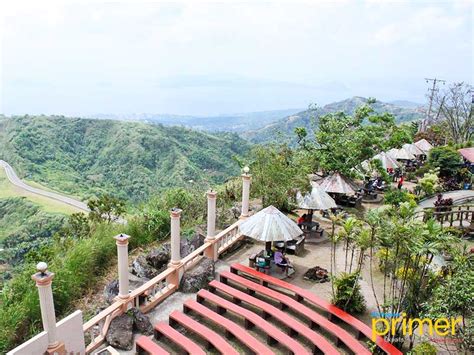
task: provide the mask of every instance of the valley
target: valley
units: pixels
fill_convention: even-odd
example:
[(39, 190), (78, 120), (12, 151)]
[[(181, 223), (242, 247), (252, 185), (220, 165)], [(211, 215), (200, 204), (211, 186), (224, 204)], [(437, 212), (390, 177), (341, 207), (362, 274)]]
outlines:
[(96, 196), (108, 193), (129, 201), (136, 202), (147, 200), (150, 196), (170, 187), (189, 187), (194, 185), (201, 187), (223, 182), (230, 176), (237, 173), (239, 168), (233, 157), (246, 154), (251, 145), (235, 134), (229, 133), (211, 134), (180, 127), (167, 127), (139, 122), (122, 122), (118, 121), (39, 116), (22, 116), (10, 118), (0, 118), (0, 157), (14, 166), (19, 177), (34, 181), (54, 190), (78, 197), (84, 201)]

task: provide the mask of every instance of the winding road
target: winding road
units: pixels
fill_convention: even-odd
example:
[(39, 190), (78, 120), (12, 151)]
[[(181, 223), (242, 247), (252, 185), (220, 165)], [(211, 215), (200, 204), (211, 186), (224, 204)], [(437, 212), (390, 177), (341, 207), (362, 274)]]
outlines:
[(0, 160), (0, 167), (4, 168), (8, 179), (12, 184), (31, 193), (43, 196), (63, 203), (77, 208), (83, 211), (88, 213), (90, 211), (85, 203), (66, 196), (60, 195), (60, 194), (44, 190), (30, 186), (25, 183), (18, 177), (13, 169), (6, 161)]

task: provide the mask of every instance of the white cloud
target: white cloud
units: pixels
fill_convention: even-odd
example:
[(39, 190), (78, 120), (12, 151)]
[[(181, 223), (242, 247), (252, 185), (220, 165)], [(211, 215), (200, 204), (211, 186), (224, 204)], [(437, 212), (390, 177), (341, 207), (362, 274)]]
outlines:
[(429, 7), (416, 10), (411, 14), (386, 25), (375, 32), (373, 37), (376, 43), (388, 45), (393, 45), (400, 42), (415, 44), (435, 38), (441, 35), (444, 36), (448, 33), (455, 31), (461, 27), (465, 22), (469, 20), (469, 14), (463, 11), (453, 14), (446, 13), (442, 8), (436, 7)]
[[(139, 112), (150, 106), (156, 112), (178, 112), (180, 100), (188, 102), (187, 106), (192, 107), (194, 102), (204, 100), (202, 92), (195, 95), (179, 88), (179, 80), (166, 91), (154, 91), (159, 78), (205, 77), (210, 80), (227, 78), (229, 91), (237, 78), (246, 78), (250, 82), (289, 82), (288, 88), (277, 91), (259, 91), (259, 97), (240, 92), (234, 101), (244, 105), (246, 100), (254, 100), (250, 106), (271, 109), (271, 104), (293, 106), (312, 101), (322, 102), (320, 93), (308, 89), (323, 82), (335, 81), (354, 89), (353, 94), (359, 94), (358, 90), (377, 88), (372, 96), (378, 96), (384, 86), (371, 83), (389, 81), (393, 78), (403, 78), (397, 91), (417, 92), (418, 86), (406, 87), (406, 83), (430, 75), (441, 73), (450, 81), (472, 74), (472, 14), (465, 2), (434, 2), (342, 1), (188, 1), (176, 2), (119, 0), (113, 3), (86, 1), (2, 1), (0, 13), (6, 17), (0, 30), (4, 30), (3, 53), (3, 83), (8, 110), (14, 111), (29, 106), (33, 110), (69, 107), (78, 112), (85, 109), (104, 112), (113, 107), (119, 112), (125, 105), (123, 97), (134, 96), (126, 104)], [(231, 101), (222, 84), (220, 91), (209, 95), (210, 105)], [(239, 107), (222, 106), (221, 111), (240, 111)], [(97, 100), (86, 107), (84, 103), (94, 94)], [(101, 96), (109, 98), (109, 106), (101, 106)], [(305, 84), (306, 90), (292, 90), (300, 84)], [(161, 106), (171, 102), (176, 106)], [(199, 110), (207, 104), (203, 101)]]

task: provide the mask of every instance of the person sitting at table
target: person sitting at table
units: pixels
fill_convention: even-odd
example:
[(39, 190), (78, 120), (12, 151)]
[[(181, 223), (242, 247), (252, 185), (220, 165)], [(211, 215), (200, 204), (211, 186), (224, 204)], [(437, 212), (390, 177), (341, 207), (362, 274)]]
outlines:
[(274, 259), (275, 265), (276, 265), (281, 268), (282, 268), (283, 273), (284, 271), (288, 277), (289, 275), (289, 269), (293, 269), (293, 267), (288, 258), (284, 256), (282, 249), (277, 249), (277, 250), (274, 254)]
[(303, 223), (306, 221), (307, 216), (308, 215), (304, 214), (297, 219), (297, 223), (300, 228), (302, 228)]

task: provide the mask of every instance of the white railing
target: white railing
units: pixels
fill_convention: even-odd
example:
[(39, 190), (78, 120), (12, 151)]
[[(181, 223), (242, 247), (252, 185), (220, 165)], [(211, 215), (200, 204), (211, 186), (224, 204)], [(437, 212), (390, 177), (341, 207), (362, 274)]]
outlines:
[(117, 316), (123, 313), (122, 310), (122, 302), (116, 302), (110, 306), (88, 321), (83, 325), (84, 337), (87, 345), (86, 348), (86, 353), (89, 353), (94, 350), (102, 344), (104, 340), (110, 325), (111, 321)]
[(239, 232), (239, 227), (240, 221), (236, 222), (218, 234), (215, 239), (215, 243), (217, 244), (217, 249), (219, 255), (223, 253), (233, 245), (237, 241), (242, 238)]
[(207, 241), (200, 247), (182, 259), (180, 264), (176, 266), (171, 266), (161, 273), (138, 288), (132, 291), (128, 299), (121, 299), (117, 298), (115, 302), (83, 325), (84, 334), (87, 342), (86, 353), (90, 353), (99, 347), (104, 341), (111, 322), (116, 317), (124, 313), (131, 307), (135, 307), (146, 313), (155, 307), (178, 289), (179, 285), (179, 274), (190, 269), (195, 265), (206, 255), (210, 248), (217, 248), (218, 256), (227, 250), (236, 242), (243, 237), (239, 232), (239, 225), (241, 221), (239, 220), (227, 228), (216, 235), (215, 239), (211, 241)]

